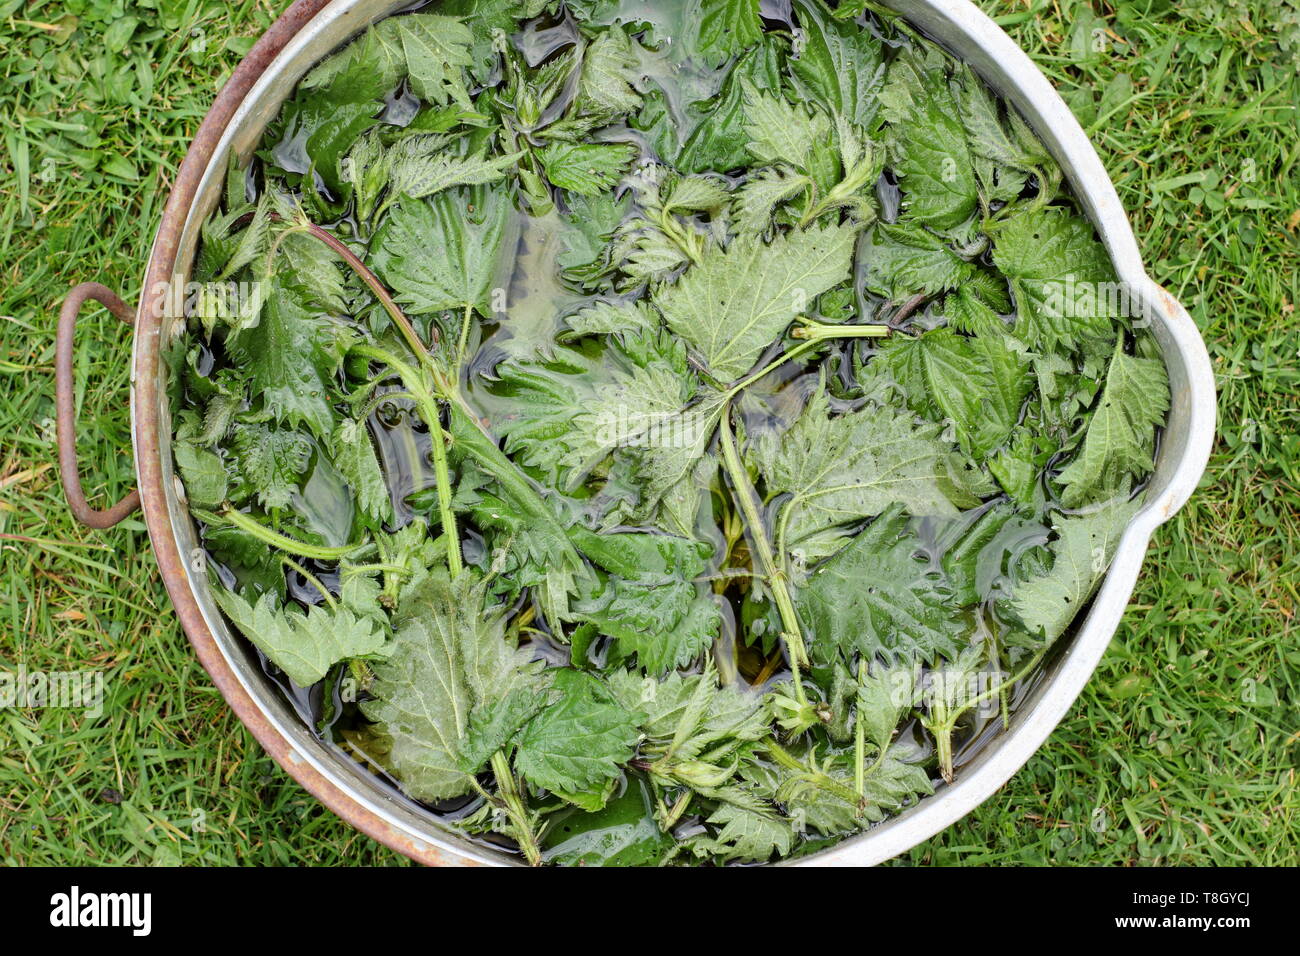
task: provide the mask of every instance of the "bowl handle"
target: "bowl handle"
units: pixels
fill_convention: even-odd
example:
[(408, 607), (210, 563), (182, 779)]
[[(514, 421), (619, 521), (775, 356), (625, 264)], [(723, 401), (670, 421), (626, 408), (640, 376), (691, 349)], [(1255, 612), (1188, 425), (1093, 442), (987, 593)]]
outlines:
[(98, 301), (124, 323), (134, 326), (134, 313), (118, 296), (102, 284), (87, 281), (70, 289), (61, 309), (56, 337), (55, 384), (56, 408), (56, 433), (61, 483), (71, 512), (76, 519), (90, 528), (105, 529), (117, 524), (140, 507), (139, 491), (135, 489), (107, 510), (98, 510), (88, 505), (80, 482), (76, 438), (75, 393), (73, 379), (73, 338), (78, 313), (87, 299)]

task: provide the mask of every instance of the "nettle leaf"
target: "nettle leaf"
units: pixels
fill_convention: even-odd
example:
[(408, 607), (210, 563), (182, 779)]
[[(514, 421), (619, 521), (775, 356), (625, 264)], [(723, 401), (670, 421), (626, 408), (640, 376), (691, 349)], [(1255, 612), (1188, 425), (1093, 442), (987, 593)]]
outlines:
[(638, 713), (620, 707), (597, 679), (574, 671), (562, 671), (556, 685), (562, 697), (533, 718), (516, 740), (515, 767), (534, 786), (553, 791), (580, 793), (602, 785), (619, 774), (621, 765), (631, 759), (638, 736)]
[(847, 546), (814, 570), (796, 598), (797, 610), (809, 630), (811, 655), (816, 662), (831, 665), (839, 654), (849, 661), (857, 654), (869, 660), (881, 654), (890, 660), (932, 660), (955, 653), (971, 626), (961, 615), (951, 584), (933, 556), (926, 552), (899, 505), (893, 506), (857, 535)]
[[(353, 184), (359, 218), (367, 222), (400, 198), (421, 199), (457, 186), (472, 186), (500, 182), (516, 165), (523, 152), (494, 157), (478, 153), (461, 155), (455, 151), (454, 143), (444, 135), (407, 135), (386, 148), (380, 144), (377, 136), (362, 137), (349, 153), (348, 180)], [(381, 191), (388, 197), (382, 204), (377, 201)]]
[(958, 71), (955, 87), (962, 120), (966, 130), (968, 143), (972, 153), (999, 165), (1027, 171), (1039, 171), (1053, 162), (1045, 146), (1031, 134), (1023, 135), (1029, 130), (1012, 108), (1007, 107), (1007, 123), (1002, 122), (998, 105), (988, 89), (969, 67), (963, 64)]
[(1109, 259), (1088, 221), (1059, 206), (1014, 215), (999, 226), (994, 239), (993, 263), (1009, 278), (1020, 317), (1015, 333), (1033, 346), (1074, 348), (1083, 339), (1109, 336), (1113, 321), (1105, 304), (1108, 290), (1120, 288)]
[(876, 360), (889, 369), (906, 394), (910, 407), (917, 413), (936, 420), (950, 420), (955, 426), (958, 443), (966, 454), (981, 460), (1005, 440), (1019, 420), (1022, 406), (1033, 385), (1029, 359), (1011, 336), (963, 336), (941, 327), (914, 338), (898, 336), (883, 344)]
[(652, 336), (662, 323), (658, 314), (642, 300), (620, 300), (616, 301), (601, 300), (566, 317), (565, 322), (573, 336), (600, 335), (614, 335)]
[(607, 255), (609, 241), (628, 210), (630, 197), (626, 196), (616, 200), (609, 192), (592, 197), (586, 197), (573, 194), (568, 197), (569, 211), (561, 217), (569, 228), (564, 230), (561, 240), (565, 248), (557, 255), (556, 262), (569, 278), (586, 284), (597, 281), (608, 270)]
[(470, 29), (457, 18), (429, 13), (417, 13), (386, 18), (373, 28), (376, 39), (395, 61), (399, 52), (410, 84), (415, 94), (427, 102), (443, 105), (453, 101), (465, 109), (473, 108), (465, 83), (464, 69), (473, 65), (470, 49), (473, 39)]
[(719, 381), (732, 381), (748, 371), (761, 353), (818, 296), (847, 278), (855, 241), (855, 229), (849, 225), (817, 225), (777, 236), (768, 244), (752, 236), (737, 237), (728, 248), (711, 247), (675, 284), (658, 286), (652, 298), (671, 330), (687, 341)]
[(899, 303), (918, 293), (933, 295), (960, 287), (974, 275), (975, 267), (958, 256), (941, 238), (926, 230), (910, 224), (888, 224), (880, 223), (871, 228), (861, 253), (861, 259), (866, 265), (865, 281), (868, 288)]
[(637, 655), (638, 663), (650, 673), (663, 673), (689, 664), (710, 646), (722, 622), (719, 607), (695, 579), (703, 574), (711, 547), (693, 540), (665, 535), (633, 533), (597, 534), (575, 526), (569, 536), (588, 559), (608, 573), (592, 594), (572, 607), (576, 616), (597, 626), (602, 633), (615, 639), (621, 652)]
[(883, 47), (879, 39), (856, 25), (838, 22), (832, 18), (821, 0), (799, 0), (795, 7), (804, 39), (798, 56), (791, 58), (789, 65), (796, 89), (808, 99), (820, 104), (830, 115), (839, 115), (860, 128), (869, 129), (878, 110), (877, 95), (884, 81)]
[(749, 450), (765, 481), (768, 495), (789, 494), (777, 523), (790, 550), (835, 526), (880, 514), (891, 504), (900, 504), (916, 515), (950, 515), (957, 510), (948, 494), (942, 473), (952, 446), (939, 438), (940, 426), (918, 423), (910, 413), (870, 403), (857, 412), (831, 416), (825, 391), (819, 390), (809, 401), (799, 418), (782, 435), (767, 431), (756, 436)]
[(1062, 488), (1061, 501), (1065, 507), (1072, 508), (1116, 495), (1152, 471), (1156, 427), (1163, 423), (1170, 404), (1168, 376), (1163, 362), (1158, 359), (1133, 356), (1126, 353), (1121, 339), (1112, 358), (1100, 400), (1088, 425), (1082, 446), (1056, 479)]
[(891, 152), (908, 213), (924, 224), (942, 230), (959, 226), (975, 212), (978, 201), (978, 189), (962, 123), (955, 99), (948, 85), (946, 62), (937, 52), (926, 55), (907, 49), (892, 61), (880, 99), (883, 117), (889, 122), (893, 138)]
[(748, 150), (761, 163), (786, 163), (808, 173), (813, 170), (811, 159), (815, 153), (825, 153), (825, 145), (830, 141), (832, 127), (826, 115), (817, 109), (810, 112), (801, 105), (792, 104), (784, 98), (760, 92), (747, 80), (743, 84), (745, 99), (745, 131), (749, 137)]
[(172, 444), (173, 454), (180, 471), (189, 501), (202, 506), (210, 507), (220, 505), (225, 501), (228, 490), (228, 478), (225, 464), (218, 455), (194, 442), (177, 440)]
[(387, 522), (392, 516), (391, 498), (373, 446), (368, 427), (362, 422), (343, 420), (335, 429), (332, 442), (334, 464), (353, 490), (358, 507), (367, 515), (378, 522)]
[(668, 754), (671, 759), (720, 761), (747, 743), (762, 739), (771, 732), (771, 723), (760, 693), (747, 691), (734, 685), (720, 687), (712, 658), (706, 658), (703, 672), (695, 674), (671, 673), (660, 679), (628, 670), (615, 671), (609, 678), (610, 691), (624, 708), (642, 713), (641, 730), (645, 738), (641, 748), (644, 753), (660, 756)]
[(634, 50), (634, 41), (620, 28), (616, 27), (599, 34), (584, 51), (582, 69), (579, 84), (579, 109), (598, 112), (612, 116), (628, 113), (640, 108), (643, 97), (633, 86), (637, 79), (639, 62)]
[(388, 748), (385, 761), (410, 796), (430, 802), (445, 799), (472, 791), (472, 775), (486, 762), (485, 745), (509, 737), (532, 708), (526, 703), (547, 690), (550, 678), (527, 650), (515, 648), (505, 638), (505, 614), (484, 608), (484, 585), (463, 577), (454, 583), (440, 570), (430, 576), (420, 593), (403, 609), (388, 659), (375, 664), (374, 699), (363, 702), (360, 707)]
[(321, 680), (336, 663), (358, 657), (375, 658), (387, 654), (385, 631), (374, 619), (357, 617), (346, 607), (311, 606), (305, 614), (279, 607), (274, 593), (264, 593), (254, 606), (238, 595), (217, 587), (213, 592), (218, 604), (241, 632), (298, 686), (309, 687)]
[(705, 57), (706, 61), (714, 65), (722, 63), (729, 57), (746, 49), (759, 41), (762, 35), (762, 26), (759, 10), (759, 0), (701, 0), (699, 31), (699, 50)]
[(319, 240), (300, 232), (292, 232), (283, 237), (276, 263), (279, 278), (306, 303), (329, 313), (339, 314), (346, 311), (346, 296), (340, 262), (334, 253)]
[(875, 663), (856, 683), (854, 719), (863, 726), (865, 739), (881, 754), (887, 751), (902, 718), (913, 706), (915, 681), (913, 668), (907, 665), (891, 668)]
[(1009, 310), (1010, 302), (1006, 292), (1004, 281), (990, 273), (976, 270), (974, 274), (963, 280), (960, 286), (943, 300), (943, 314), (950, 326), (962, 332), (997, 337), (1010, 331), (1010, 327), (1000, 314)]
[(717, 96), (691, 105), (688, 119), (696, 125), (686, 137), (676, 160), (676, 166), (683, 172), (727, 171), (745, 166), (751, 160), (747, 147), (750, 137), (746, 129), (745, 92), (744, 87), (748, 84), (757, 89), (775, 89), (781, 86), (781, 40), (774, 34), (765, 34), (760, 42), (739, 57), (729, 72)]
[(328, 323), (310, 312), (299, 297), (284, 286), (278, 278), (262, 280), (268, 289), (259, 323), (228, 340), (227, 349), (247, 374), (253, 394), (277, 421), (305, 425), (318, 437), (328, 436), (333, 430), (333, 414), (329, 400), (339, 359), (330, 347)]
[(424, 314), (471, 307), (484, 317), (492, 316), (492, 289), (503, 288), (513, 266), (516, 241), (517, 216), (508, 194), (498, 190), (473, 189), (442, 193), (427, 201), (409, 200), (397, 204), (371, 242), (368, 265), (375, 270), (404, 309), (411, 314)]
[(312, 453), (312, 444), (306, 436), (299, 432), (253, 423), (241, 423), (235, 427), (233, 446), (241, 473), (264, 507), (270, 509), (287, 507), (300, 486)]
[(364, 36), (322, 62), (307, 74), (271, 128), (271, 134), (280, 133), (279, 142), (259, 154), (270, 163), (290, 174), (303, 175), (315, 170), (332, 192), (339, 193), (343, 186), (339, 171), (339, 161), (359, 135), (372, 126), (383, 107), (383, 99), (399, 83), (401, 67), (368, 31)]
[(788, 167), (778, 166), (761, 169), (753, 175), (737, 190), (735, 201), (735, 222), (737, 231), (742, 234), (761, 234), (767, 229), (778, 206), (803, 194), (813, 182), (809, 177)]
[(493, 45), (492, 35), (494, 30), (501, 30), (508, 34), (516, 31), (519, 20), (538, 16), (543, 6), (535, 0), (445, 0), (437, 7), (442, 14), (458, 18), (469, 28), (473, 37), (471, 52), (474, 62), (470, 69), (475, 78), (482, 83), (489, 82), (493, 68), (497, 64), (499, 56)]
[(1039, 647), (1053, 643), (1072, 622), (1104, 575), (1114, 555), (1120, 536), (1139, 507), (1139, 501), (1117, 499), (1078, 516), (1057, 516), (1052, 523), (1057, 539), (1049, 546), (1052, 562), (1048, 571), (1017, 584), (1004, 605), (1029, 634), (1028, 646)]
[(722, 859), (761, 862), (768, 860), (774, 853), (781, 857), (788, 854), (793, 844), (795, 833), (790, 820), (781, 817), (774, 812), (740, 806), (732, 803), (722, 803), (707, 819), (708, 823), (719, 828), (716, 836), (706, 844), (708, 850), (717, 853)]
[(501, 413), (492, 415), (493, 428), (506, 439), (506, 451), (541, 471), (551, 485), (571, 492), (613, 448), (649, 446), (673, 435), (666, 433), (695, 392), (696, 382), (687, 367), (683, 348), (665, 336), (655, 336), (653, 345), (640, 355), (629, 354), (627, 347), (614, 344), (597, 353), (564, 348), (556, 349), (551, 361), (505, 362), (496, 369), (501, 385), (494, 391), (504, 400)]
[(592, 144), (551, 143), (539, 151), (538, 155), (548, 178), (554, 185), (584, 196), (594, 196), (608, 191), (626, 172), (636, 155), (636, 147), (626, 143)]

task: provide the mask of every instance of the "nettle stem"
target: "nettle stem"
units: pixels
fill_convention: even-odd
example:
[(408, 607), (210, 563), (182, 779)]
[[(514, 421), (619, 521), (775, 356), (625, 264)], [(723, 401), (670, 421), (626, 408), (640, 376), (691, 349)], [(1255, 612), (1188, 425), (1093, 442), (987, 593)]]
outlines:
[(801, 325), (790, 332), (792, 337), (815, 342), (837, 339), (860, 338), (878, 338), (887, 336), (890, 332), (890, 326), (878, 324), (853, 325), (825, 323), (804, 318)]
[(400, 378), (430, 431), (441, 527), (446, 543), (449, 569), (454, 579), (464, 568), (455, 516), (451, 505), (452, 495), (446, 438), (441, 422), (441, 414), (434, 391), (429, 388), (426, 378), (416, 369), (384, 349), (372, 345), (363, 344), (352, 347), (352, 353), (387, 366)]
[(498, 798), (512, 824), (514, 835), (527, 862), (532, 866), (539, 866), (542, 861), (541, 851), (521, 792), (504, 752), (498, 750), (492, 757), (490, 763), (497, 786)]
[(935, 739), (937, 757), (941, 773), (945, 781), (951, 783), (954, 775), (954, 755), (952, 747), (952, 735), (958, 722), (965, 714), (986, 701), (1004, 694), (1031, 674), (1046, 654), (1045, 648), (1034, 653), (1022, 668), (1006, 680), (972, 698), (951, 711), (945, 711), (939, 719), (931, 722), (923, 719), (922, 723)]
[(216, 524), (226, 523), (236, 527), (253, 537), (287, 554), (311, 560), (326, 561), (338, 561), (355, 554), (368, 546), (361, 543), (335, 547), (310, 544), (269, 529), (253, 518), (230, 505), (226, 505), (217, 513), (195, 508), (190, 509), (192, 514), (207, 523)]
[[(431, 446), (437, 484), (440, 523), (446, 544), (449, 569), (454, 578), (464, 569), (458, 531), (451, 503), (450, 471), (440, 413), (435, 396), (451, 401), (455, 394), (455, 387), (442, 372), (409, 320), (380, 280), (347, 245), (323, 228), (304, 218), (299, 225), (305, 232), (324, 244), (343, 260), (365, 283), (385, 310), (432, 383), (433, 389), (408, 365), (384, 350), (365, 346), (354, 346), (354, 351), (372, 358), (389, 366), (401, 377), (431, 432)], [(437, 344), (437, 330), (433, 325), (433, 340)], [(466, 322), (470, 314), (467, 306)]]
[(723, 408), (719, 426), (720, 444), (724, 466), (731, 480), (737, 501), (741, 509), (748, 527), (754, 551), (762, 567), (782, 621), (784, 640), (788, 648), (796, 698), (800, 705), (807, 706), (808, 701), (802, 685), (801, 668), (809, 664), (800, 626), (784, 573), (778, 565), (757, 507), (757, 497), (738, 453), (731, 430), (730, 419), (731, 406), (729, 400)]

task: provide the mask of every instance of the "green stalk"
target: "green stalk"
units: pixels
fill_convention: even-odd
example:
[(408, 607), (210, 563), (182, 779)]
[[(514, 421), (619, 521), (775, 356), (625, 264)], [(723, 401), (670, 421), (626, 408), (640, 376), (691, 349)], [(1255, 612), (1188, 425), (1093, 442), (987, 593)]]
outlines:
[(526, 859), (531, 866), (539, 866), (542, 861), (541, 852), (522, 795), (503, 751), (497, 751), (492, 757), (490, 763), (498, 789), (498, 794), (504, 805), (505, 812), (513, 824), (514, 834)]
[[(855, 722), (855, 788), (860, 802), (865, 798), (865, 723), (860, 712), (857, 712)], [(865, 681), (867, 674), (866, 661), (860, 658), (858, 668), (858, 687)]]
[(720, 444), (724, 466), (730, 477), (740, 506), (751, 534), (755, 550), (766, 576), (781, 618), (792, 667), (795, 695), (800, 705), (806, 706), (808, 702), (803, 688), (800, 670), (809, 663), (798, 619), (783, 571), (778, 567), (756, 506), (756, 496), (739, 456), (730, 427), (730, 401), (724, 405), (719, 426)]
[(935, 738), (936, 752), (942, 776), (950, 783), (953, 776), (953, 753), (951, 736), (956, 724), (964, 714), (985, 701), (1000, 695), (1017, 684), (1031, 673), (1037, 666), (1046, 652), (1045, 648), (1032, 655), (1026, 665), (1007, 680), (972, 698), (960, 707), (944, 715), (943, 719), (934, 723), (922, 722)]
[(791, 332), (792, 337), (813, 342), (843, 338), (877, 338), (887, 336), (890, 332), (890, 326), (878, 324), (847, 325), (824, 323), (804, 318), (802, 325)]
[(452, 493), (446, 443), (436, 398), (423, 377), (416, 369), (384, 349), (370, 345), (354, 345), (351, 352), (385, 365), (399, 376), (430, 430), (441, 526), (446, 543), (449, 569), (454, 579), (464, 570), (455, 515), (451, 505)]
[(309, 544), (267, 528), (254, 519), (232, 507), (226, 506), (219, 514), (199, 509), (190, 509), (193, 515), (208, 523), (225, 523), (233, 525), (278, 550), (298, 557), (322, 561), (338, 561), (360, 551), (366, 545), (356, 544), (334, 547)]
[(337, 603), (334, 597), (318, 578), (297, 562), (287, 555), (282, 554), (280, 557), (281, 563), (297, 572), (315, 588), (331, 611), (337, 610)]

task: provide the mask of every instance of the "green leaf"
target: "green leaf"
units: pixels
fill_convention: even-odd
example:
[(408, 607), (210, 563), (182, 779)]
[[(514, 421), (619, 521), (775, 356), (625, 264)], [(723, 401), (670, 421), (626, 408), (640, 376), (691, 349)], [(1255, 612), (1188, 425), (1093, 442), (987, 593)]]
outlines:
[[(476, 153), (461, 155), (453, 150), (457, 147), (448, 137), (435, 134), (405, 136), (385, 148), (377, 135), (371, 134), (360, 138), (349, 153), (346, 171), (356, 197), (358, 217), (366, 223), (402, 197), (413, 199), (424, 198), (457, 186), (472, 186), (498, 182), (516, 166), (522, 151), (492, 158)], [(378, 200), (381, 192), (387, 197), (382, 204)]]
[(891, 153), (908, 214), (925, 224), (939, 230), (957, 227), (975, 212), (978, 200), (977, 185), (956, 101), (948, 86), (945, 63), (941, 57), (907, 50), (893, 60), (880, 99), (893, 136)]
[(262, 407), (278, 421), (296, 425), (304, 424), (318, 437), (328, 436), (333, 430), (333, 415), (328, 396), (334, 387), (333, 376), (339, 362), (329, 348), (327, 323), (310, 313), (300, 298), (285, 287), (278, 278), (261, 280), (269, 286), (259, 324), (241, 332), (227, 343), (231, 354), (248, 375), (252, 394), (260, 400)]
[(321, 680), (336, 663), (354, 658), (382, 656), (388, 652), (384, 630), (370, 618), (358, 618), (346, 607), (311, 606), (304, 614), (278, 607), (275, 595), (264, 593), (255, 605), (251, 605), (241, 597), (218, 587), (213, 593), (219, 605), (240, 631), (296, 684), (302, 687), (309, 687)]
[(619, 335), (652, 336), (660, 326), (660, 317), (642, 300), (625, 300), (613, 301), (601, 300), (565, 318), (566, 324), (574, 336), (598, 335)]
[(589, 560), (609, 573), (592, 594), (573, 606), (575, 615), (596, 625), (602, 633), (615, 639), (624, 654), (636, 653), (639, 665), (650, 673), (663, 673), (689, 664), (710, 646), (722, 622), (718, 606), (694, 579), (704, 573), (710, 548), (696, 541), (671, 536), (639, 533), (597, 534), (575, 526), (569, 536)]
[(735, 686), (720, 687), (712, 660), (707, 658), (702, 674), (671, 673), (660, 679), (625, 670), (610, 675), (610, 689), (623, 707), (641, 712), (644, 716), (641, 726), (646, 737), (645, 750), (655, 753), (670, 751), (675, 756), (690, 759), (706, 754), (717, 758), (720, 749), (728, 751), (766, 736), (770, 729), (770, 722), (763, 707), (761, 694), (748, 692)]
[(224, 463), (218, 455), (191, 442), (178, 440), (173, 443), (173, 453), (184, 483), (187, 496), (190, 502), (207, 507), (213, 507), (225, 502), (228, 489), (228, 479)]
[(1028, 359), (1009, 336), (962, 336), (949, 329), (934, 329), (916, 338), (896, 337), (883, 344), (877, 360), (889, 369), (906, 394), (910, 406), (922, 416), (954, 423), (958, 444), (966, 454), (982, 461), (1005, 440), (1020, 419), (1022, 405), (1033, 385)]
[(1031, 636), (1030, 646), (1039, 647), (1053, 643), (1072, 622), (1104, 575), (1114, 555), (1120, 536), (1139, 507), (1139, 502), (1117, 499), (1081, 515), (1068, 517), (1058, 515), (1052, 526), (1058, 538), (1049, 546), (1052, 562), (1049, 571), (1016, 585), (1007, 604), (1008, 609)]
[(427, 102), (443, 105), (453, 101), (468, 110), (472, 107), (464, 76), (464, 69), (474, 63), (469, 51), (473, 40), (470, 29), (457, 18), (428, 13), (418, 13), (391, 17), (381, 21), (373, 30), (377, 39), (394, 60), (399, 50), (412, 89), (416, 95)]
[(762, 93), (746, 80), (744, 84), (746, 121), (745, 129), (750, 139), (748, 146), (750, 153), (761, 163), (786, 163), (808, 174), (814, 167), (810, 161), (814, 154), (824, 153), (831, 136), (831, 125), (825, 114), (816, 109), (810, 112), (801, 105), (792, 104), (783, 97)]
[[(961, 117), (966, 131), (968, 144), (972, 153), (1000, 165), (1028, 171), (1036, 171), (1052, 163), (1050, 155), (1043, 144), (1031, 135), (1018, 134), (1023, 123), (1011, 107), (1007, 108), (1007, 124), (1001, 120), (997, 101), (976, 74), (964, 63), (958, 70), (956, 91)], [(1008, 132), (1008, 123), (1012, 125), (1014, 131)]]
[(286, 286), (300, 297), (304, 303), (330, 313), (338, 314), (346, 312), (346, 297), (343, 278), (338, 258), (328, 247), (317, 239), (300, 232), (295, 232), (284, 236), (281, 242), (277, 266), (279, 276)]
[(1112, 327), (1111, 317), (1099, 301), (1106, 290), (1117, 287), (1117, 281), (1104, 247), (1095, 239), (1091, 224), (1062, 207), (1051, 207), (1023, 212), (1001, 223), (994, 237), (993, 263), (1009, 278), (1020, 315), (1016, 334), (1033, 346), (1074, 348), (1081, 339), (1108, 336)]
[(503, 287), (514, 265), (516, 215), (507, 193), (498, 190), (486, 191), (476, 189), (442, 193), (427, 201), (404, 200), (393, 209), (371, 244), (369, 263), (409, 314), (424, 314), (473, 307), (482, 317), (492, 316), (492, 289)]
[(777, 522), (778, 539), (792, 549), (803, 545), (810, 560), (818, 550), (811, 538), (836, 526), (882, 513), (892, 504), (900, 504), (916, 515), (948, 515), (956, 512), (941, 475), (951, 446), (939, 439), (939, 426), (917, 423), (911, 415), (889, 407), (871, 404), (845, 415), (830, 416), (826, 392), (819, 390), (810, 400), (797, 421), (782, 435), (764, 431), (752, 441), (750, 452), (764, 478), (768, 495), (789, 494)]
[(699, 50), (710, 65), (718, 65), (734, 54), (740, 53), (760, 40), (762, 36), (762, 25), (759, 13), (760, 0), (700, 0)]
[(620, 765), (631, 759), (637, 736), (637, 713), (628, 711), (615, 703), (596, 679), (567, 670), (558, 685), (563, 697), (543, 711), (528, 724), (516, 741), (515, 765), (524, 778), (534, 785), (548, 790), (575, 792), (587, 791), (618, 775)]
[(734, 380), (750, 369), (760, 354), (816, 297), (847, 278), (856, 232), (848, 225), (814, 226), (777, 236), (767, 245), (754, 236), (738, 236), (728, 248), (710, 247), (677, 283), (656, 288), (653, 299), (671, 330), (689, 343), (720, 382)]
[(943, 240), (932, 233), (911, 224), (880, 224), (871, 229), (860, 257), (866, 265), (866, 284), (868, 288), (896, 302), (902, 302), (919, 293), (933, 295), (962, 286), (974, 273), (974, 267), (955, 254)]
[(527, 650), (514, 648), (505, 638), (504, 613), (484, 608), (483, 583), (473, 584), (465, 576), (453, 584), (443, 571), (432, 574), (419, 594), (403, 610), (389, 657), (375, 666), (374, 700), (362, 702), (361, 709), (387, 747), (385, 761), (410, 796), (433, 802), (470, 792), (473, 773), (480, 769), (486, 745), (504, 736), (504, 728), (528, 709), (518, 704), (545, 690), (549, 680)]
[(287, 507), (293, 495), (298, 491), (312, 453), (312, 444), (303, 434), (294, 431), (269, 427), (261, 424), (241, 423), (235, 429), (233, 445), (241, 473), (264, 507), (270, 509)]
[(1152, 470), (1156, 428), (1163, 423), (1170, 403), (1168, 378), (1164, 363), (1158, 359), (1127, 355), (1120, 340), (1112, 357), (1100, 401), (1087, 428), (1082, 446), (1056, 479), (1062, 488), (1061, 501), (1066, 508), (1074, 508), (1121, 493)]
[[(458, 185), (480, 185), (500, 181), (516, 164), (523, 153), (519, 152), (492, 158), (480, 155), (454, 156), (444, 151), (433, 155), (396, 163), (393, 169), (392, 189), (410, 198), (422, 198)], [(402, 143), (410, 143), (415, 138), (406, 138)]]
[(971, 626), (961, 615), (946, 575), (937, 570), (899, 507), (895, 505), (875, 520), (838, 553), (812, 572), (805, 587), (797, 593), (796, 605), (809, 633), (810, 653), (816, 662), (831, 665), (839, 654), (849, 662), (856, 653), (869, 660), (881, 654), (888, 660), (934, 660), (937, 656), (954, 654)]
[(859, 128), (870, 129), (878, 109), (877, 93), (884, 83), (883, 45), (870, 31), (862, 29), (857, 25), (838, 22), (831, 17), (821, 0), (798, 0), (795, 8), (804, 37), (799, 56), (791, 58), (789, 63), (796, 90), (806, 98), (821, 105), (831, 115), (840, 115)]
[(335, 430), (332, 443), (334, 464), (353, 490), (358, 508), (377, 522), (387, 522), (392, 516), (391, 499), (366, 425), (362, 422), (344, 420), (339, 423)]
[(775, 852), (779, 857), (788, 854), (793, 844), (794, 829), (789, 820), (783, 819), (773, 812), (765, 812), (724, 802), (707, 819), (708, 823), (720, 828), (711, 846), (721, 852), (724, 859), (757, 862), (767, 861)]
[(748, 83), (759, 89), (776, 89), (781, 85), (780, 48), (781, 40), (774, 34), (764, 34), (763, 40), (741, 56), (728, 73), (718, 95), (701, 102), (691, 104), (687, 118), (695, 125), (684, 140), (675, 165), (683, 172), (724, 172), (747, 165), (750, 159), (747, 147), (750, 137), (745, 128), (746, 123), (744, 86)]
[(550, 181), (557, 186), (583, 196), (594, 196), (608, 191), (625, 173), (636, 155), (636, 146), (621, 143), (601, 144), (585, 144), (553, 143), (540, 150), (538, 156)]
[(541, 471), (550, 485), (570, 492), (586, 478), (591, 469), (616, 447), (637, 447), (675, 438), (669, 427), (692, 396), (696, 383), (687, 371), (684, 350), (664, 336), (645, 354), (634, 357), (614, 343), (595, 355), (568, 348), (557, 348), (551, 361), (507, 362), (498, 367), (500, 412), (490, 415), (494, 429), (506, 439), (506, 451)]
[(642, 96), (631, 85), (636, 81), (639, 61), (634, 53), (633, 42), (622, 29), (615, 27), (599, 34), (585, 50), (579, 84), (580, 105), (587, 110), (613, 116), (632, 112), (642, 104)]
[(736, 193), (736, 228), (739, 233), (757, 235), (763, 233), (770, 225), (773, 214), (779, 205), (803, 194), (812, 183), (810, 178), (787, 167), (780, 166), (761, 169), (749, 177)]
[(863, 725), (865, 740), (876, 748), (878, 753), (886, 753), (902, 718), (913, 706), (914, 674), (909, 665), (891, 668), (875, 664), (857, 684), (855, 704), (855, 720)]

